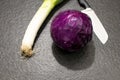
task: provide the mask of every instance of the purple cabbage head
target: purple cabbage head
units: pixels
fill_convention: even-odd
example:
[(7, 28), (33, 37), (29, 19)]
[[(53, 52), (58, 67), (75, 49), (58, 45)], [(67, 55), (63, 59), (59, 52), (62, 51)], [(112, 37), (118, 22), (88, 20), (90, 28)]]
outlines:
[(51, 29), (50, 33), (51, 31), (51, 36), (55, 44), (59, 47), (67, 51), (74, 51), (78, 50), (86, 45), (92, 38), (92, 23), (89, 17), (85, 14), (79, 11), (75, 10), (69, 10), (61, 12), (53, 19), (53, 20), (51, 24), (51, 28), (50, 31)]

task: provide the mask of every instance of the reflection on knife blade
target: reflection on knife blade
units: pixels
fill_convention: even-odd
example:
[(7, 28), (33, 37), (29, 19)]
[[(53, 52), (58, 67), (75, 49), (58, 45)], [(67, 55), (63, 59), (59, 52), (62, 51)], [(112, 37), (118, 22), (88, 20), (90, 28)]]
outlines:
[(91, 8), (86, 8), (86, 9), (82, 11), (82, 12), (87, 14), (91, 19), (92, 20), (93, 30), (94, 32), (103, 44), (105, 44), (106, 43), (108, 39), (108, 35), (106, 31), (101, 22), (95, 13)]

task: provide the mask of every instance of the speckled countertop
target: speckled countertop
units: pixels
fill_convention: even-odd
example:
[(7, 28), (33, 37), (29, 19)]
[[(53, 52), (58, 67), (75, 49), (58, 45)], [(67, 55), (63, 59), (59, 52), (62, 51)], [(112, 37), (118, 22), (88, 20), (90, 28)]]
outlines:
[(20, 47), (24, 33), (30, 21), (37, 10), (42, 3), (42, 0), (0, 0), (0, 80), (119, 80), (120, 78), (120, 0), (88, 0), (91, 6), (95, 11), (98, 16), (99, 17), (108, 33), (109, 37), (109, 38), (108, 42), (104, 45), (99, 41), (95, 34), (93, 34), (93, 38), (91, 42), (81, 51), (77, 53), (73, 53), (69, 54), (64, 52), (60, 50), (56, 47), (54, 45), (50, 35), (50, 25), (53, 18), (57, 13), (64, 10), (71, 9), (82, 10), (82, 8), (78, 6), (77, 0), (73, 0), (67, 1), (60, 5), (55, 8), (48, 17), (47, 19), (40, 30), (38, 34), (36, 42), (34, 46), (35, 54), (34, 56), (28, 59), (23, 59), (20, 54)]

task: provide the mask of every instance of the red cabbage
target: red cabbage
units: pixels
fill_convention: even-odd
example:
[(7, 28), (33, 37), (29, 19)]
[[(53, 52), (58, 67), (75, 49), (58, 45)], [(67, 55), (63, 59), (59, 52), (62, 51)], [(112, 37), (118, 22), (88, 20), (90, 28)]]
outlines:
[(83, 47), (90, 41), (91, 41), (92, 37), (92, 23), (89, 17), (85, 14), (79, 11), (75, 10), (68, 10), (66, 11), (60, 12), (53, 20), (51, 24), (50, 33), (51, 31), (51, 36), (55, 44), (59, 47), (67, 51), (74, 51), (78, 50)]

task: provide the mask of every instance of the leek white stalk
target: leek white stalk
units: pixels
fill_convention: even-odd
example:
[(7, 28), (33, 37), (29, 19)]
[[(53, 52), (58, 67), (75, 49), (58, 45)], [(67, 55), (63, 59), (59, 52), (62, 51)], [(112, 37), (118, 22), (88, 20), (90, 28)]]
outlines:
[(28, 26), (22, 41), (21, 50), (23, 55), (26, 56), (32, 56), (33, 53), (32, 48), (35, 38), (39, 29), (46, 18), (50, 12), (55, 6), (56, 5), (62, 1), (64, 0), (44, 0), (43, 4), (41, 6), (36, 13), (30, 22)]

